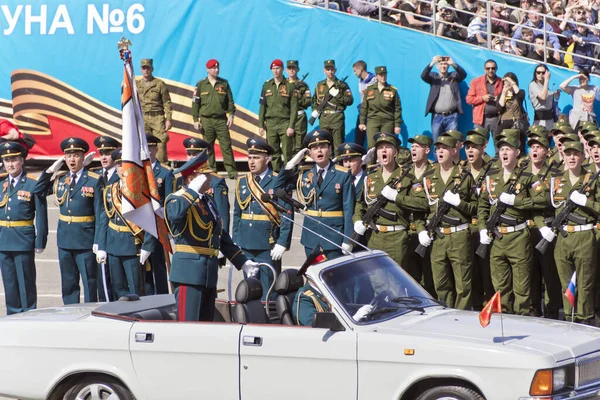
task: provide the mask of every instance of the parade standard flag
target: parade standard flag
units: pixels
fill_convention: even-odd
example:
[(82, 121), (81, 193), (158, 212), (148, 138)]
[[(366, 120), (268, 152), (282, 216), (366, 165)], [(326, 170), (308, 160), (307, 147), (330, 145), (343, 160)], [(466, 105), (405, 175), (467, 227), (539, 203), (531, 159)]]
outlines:
[(572, 307), (575, 307), (576, 286), (576, 272), (574, 272), (572, 276), (568, 286), (566, 290), (565, 295), (567, 298)]
[(479, 319), (481, 326), (485, 328), (489, 325), (491, 318), (492, 313), (502, 313), (502, 309), (501, 296), (500, 292), (498, 290), (493, 296), (480, 313), (479, 315)]
[(135, 82), (130, 53), (127, 46), (130, 42), (122, 40), (119, 44), (124, 65), (124, 73), (122, 87), (122, 167), (124, 182), (122, 188), (122, 213), (124, 217), (158, 239), (167, 253), (172, 253), (171, 247), (161, 205), (153, 171), (149, 158), (149, 153), (137, 88)]

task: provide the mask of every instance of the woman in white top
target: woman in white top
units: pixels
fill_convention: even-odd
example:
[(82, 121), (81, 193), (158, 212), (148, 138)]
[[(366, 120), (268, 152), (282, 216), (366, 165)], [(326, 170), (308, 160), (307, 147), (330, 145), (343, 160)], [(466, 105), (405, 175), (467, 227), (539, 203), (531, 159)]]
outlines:
[[(580, 122), (589, 121), (596, 122), (596, 116), (594, 112), (594, 101), (599, 99), (598, 87), (589, 84), (589, 72), (584, 70), (577, 75), (571, 77), (560, 84), (560, 88), (566, 93), (571, 95), (573, 99), (573, 107), (569, 114), (569, 124), (574, 130)], [(575, 79), (579, 79), (579, 86), (568, 86)]]
[(555, 109), (554, 111), (555, 102), (560, 97), (560, 90), (553, 91), (549, 91), (549, 81), (551, 76), (550, 72), (545, 64), (538, 64), (534, 70), (533, 78), (529, 86), (529, 97), (535, 113), (533, 124), (544, 126), (547, 130), (551, 129), (555, 121)]

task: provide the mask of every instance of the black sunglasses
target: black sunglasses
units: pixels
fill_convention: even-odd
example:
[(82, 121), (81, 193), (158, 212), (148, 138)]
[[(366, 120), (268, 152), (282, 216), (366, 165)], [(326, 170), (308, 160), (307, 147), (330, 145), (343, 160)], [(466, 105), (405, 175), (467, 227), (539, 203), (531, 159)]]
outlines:
[(536, 74), (543, 74), (547, 71), (538, 71), (540, 70), (536, 71), (535, 70)]
[(485, 67), (485, 70), (495, 70), (498, 68), (494, 67)]

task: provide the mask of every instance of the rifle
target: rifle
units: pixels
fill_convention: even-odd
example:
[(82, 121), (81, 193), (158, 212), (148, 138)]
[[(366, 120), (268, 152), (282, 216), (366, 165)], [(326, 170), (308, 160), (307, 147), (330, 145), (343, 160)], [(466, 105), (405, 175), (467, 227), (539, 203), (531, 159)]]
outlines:
[(307, 73), (303, 75), (299, 82), (304, 82), (305, 78), (309, 75), (308, 71)]
[[(562, 210), (554, 219), (550, 227), (555, 234), (560, 231), (564, 238), (568, 233), (561, 229), (561, 226), (568, 220), (582, 226), (587, 222), (585, 218), (571, 213), (579, 206), (575, 203), (570, 198)], [(543, 255), (550, 243), (550, 242), (543, 238), (542, 238), (535, 247)], [(583, 195), (593, 181), (594, 182), (600, 175), (600, 170), (590, 178), (590, 179), (578, 192)]]
[[(430, 238), (436, 238), (434, 236), (443, 237), (442, 233), (437, 230), (442, 221), (453, 225), (457, 225), (457, 218), (446, 215), (452, 206), (448, 203), (442, 200), (442, 204), (438, 206), (437, 212), (427, 225), (427, 232)], [(470, 173), (465, 166), (458, 181), (455, 181), (454, 185), (451, 190), (452, 193), (457, 193), (461, 185)], [(428, 248), (419, 243), (415, 251), (419, 255), (424, 258)]]
[[(328, 91), (325, 97), (317, 107), (316, 112), (317, 112), (317, 116), (312, 116), (309, 120), (309, 122), (312, 126), (318, 117), (319, 119), (321, 115), (323, 111), (323, 110), (327, 104), (333, 97)], [(348, 75), (341, 80), (341, 82), (345, 82), (348, 77)], [(331, 87), (335, 87), (335, 84), (334, 86)]]
[[(504, 220), (503, 215), (508, 207), (508, 205), (499, 201), (499, 198), (497, 204), (494, 214), (486, 221), (486, 228), (490, 236), (493, 234), (496, 238), (501, 239), (502, 235), (497, 229), (498, 224)], [(521, 162), (516, 178), (511, 182), (507, 191), (508, 194), (513, 194), (516, 186), (522, 174), (529, 164), (529, 159), (525, 157)], [(489, 244), (480, 244), (477, 249), (476, 254), (481, 258), (485, 258)]]
[[(374, 231), (378, 231), (375, 222), (378, 216), (393, 220), (396, 215), (384, 209), (389, 200), (380, 193), (368, 209), (363, 217), (362, 221), (365, 226), (369, 227)], [(387, 185), (393, 187), (397, 186), (406, 176), (410, 171), (412, 164), (407, 164), (402, 169), (402, 174)], [(354, 231), (350, 239), (356, 241), (360, 240), (361, 235)]]
[(499, 159), (496, 155), (495, 157), (491, 159), (486, 163), (484, 167), (483, 172), (478, 178), (475, 186), (476, 188), (480, 188), (485, 178), (493, 164)]

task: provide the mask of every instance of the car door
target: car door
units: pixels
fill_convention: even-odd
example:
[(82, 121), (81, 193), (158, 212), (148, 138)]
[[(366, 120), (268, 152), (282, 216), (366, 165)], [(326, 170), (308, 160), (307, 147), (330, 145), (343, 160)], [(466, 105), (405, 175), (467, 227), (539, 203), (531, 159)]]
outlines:
[(313, 399), (356, 399), (357, 388), (356, 335), (352, 330), (333, 332), (327, 329), (295, 326), (247, 324), (243, 326), (240, 338), (240, 360), (241, 400), (296, 399), (300, 400)]
[(130, 334), (130, 348), (133, 364), (141, 386), (145, 392), (137, 397), (143, 399), (232, 399), (239, 400), (239, 360), (238, 349), (241, 325), (228, 323), (184, 322), (164, 322), (140, 321), (133, 324)]

